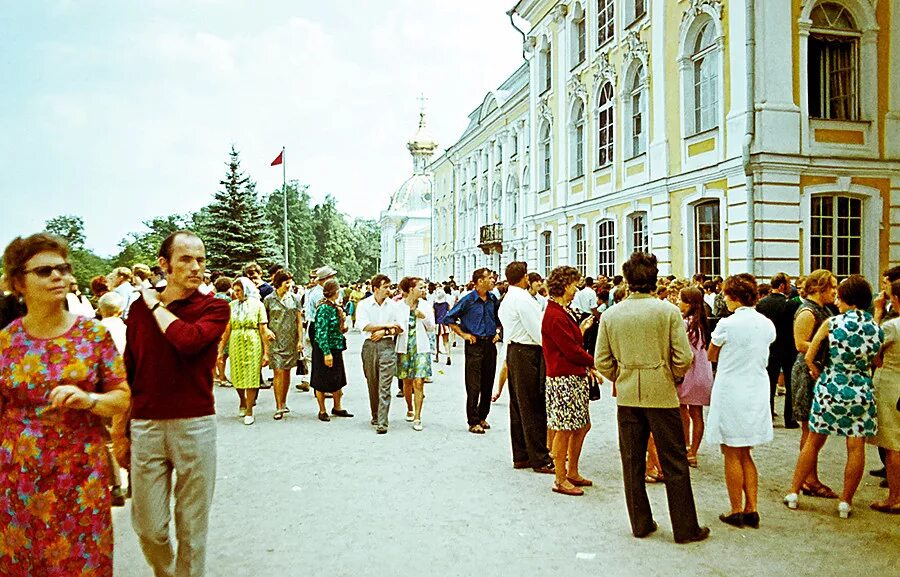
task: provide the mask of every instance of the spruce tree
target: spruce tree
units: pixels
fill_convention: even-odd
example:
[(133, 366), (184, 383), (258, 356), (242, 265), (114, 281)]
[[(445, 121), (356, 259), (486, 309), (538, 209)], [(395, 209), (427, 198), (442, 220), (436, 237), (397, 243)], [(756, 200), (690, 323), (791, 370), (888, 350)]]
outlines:
[(200, 222), (210, 268), (220, 270), (230, 275), (236, 275), (247, 262), (254, 261), (264, 267), (280, 258), (269, 223), (255, 190), (255, 183), (241, 171), (238, 151), (232, 145), (227, 164), (226, 177), (218, 183), (224, 188), (216, 192), (213, 202), (207, 207)]

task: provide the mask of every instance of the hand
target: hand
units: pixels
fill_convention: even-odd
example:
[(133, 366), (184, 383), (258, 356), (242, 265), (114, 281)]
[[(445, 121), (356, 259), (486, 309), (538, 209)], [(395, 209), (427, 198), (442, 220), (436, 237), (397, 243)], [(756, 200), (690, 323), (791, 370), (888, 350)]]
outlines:
[(492, 340), (492, 343), (495, 344), (501, 340), (501, 339), (500, 335), (497, 335), (495, 334)]
[(267, 352), (264, 352), (262, 357), (261, 366), (264, 367), (269, 365), (269, 357)]
[(501, 396), (502, 392), (501, 390), (497, 390), (493, 393), (491, 398), (492, 402), (496, 402), (499, 398)]
[(873, 302), (874, 310), (879, 311), (884, 311), (887, 301), (886, 295), (884, 291), (880, 291), (876, 297)]
[(473, 335), (469, 333), (466, 333), (462, 335), (464, 340), (469, 343), (471, 344), (475, 344), (477, 342), (477, 338)]
[(816, 364), (807, 362), (808, 370), (810, 375), (814, 381), (818, 380), (821, 373), (821, 371)]
[(399, 334), (403, 332), (403, 328), (398, 324), (394, 324), (390, 325), (387, 327), (391, 330), (393, 334)]
[(73, 385), (60, 385), (51, 390), (50, 395), (51, 407), (56, 408), (63, 408), (84, 410), (90, 408), (92, 402), (85, 390)]
[(159, 292), (152, 288), (150, 289), (143, 289), (140, 291), (143, 299), (145, 303), (148, 308), (152, 308), (158, 301), (160, 303)]
[(324, 364), (329, 368), (333, 367), (333, 356), (330, 354), (324, 356)]
[(417, 309), (415, 314), (416, 318), (421, 319), (422, 319), (426, 318), (426, 314), (421, 311)]
[(383, 330), (377, 330), (379, 331), (374, 331), (371, 333), (370, 340), (373, 342), (378, 342), (383, 338), (385, 334)]
[(272, 330), (267, 327), (264, 334), (266, 339), (271, 342), (275, 340), (276, 336)]

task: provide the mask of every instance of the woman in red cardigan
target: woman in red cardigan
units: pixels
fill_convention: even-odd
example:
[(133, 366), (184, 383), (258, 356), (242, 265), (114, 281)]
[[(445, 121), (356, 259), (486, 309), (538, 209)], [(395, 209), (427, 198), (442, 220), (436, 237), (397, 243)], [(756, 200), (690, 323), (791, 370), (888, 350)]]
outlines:
[(574, 267), (562, 266), (553, 270), (547, 280), (547, 287), (550, 298), (543, 318), (542, 329), (542, 345), (546, 368), (546, 392), (547, 428), (554, 432), (552, 450), (556, 473), (553, 491), (562, 494), (576, 496), (585, 494), (580, 487), (591, 486), (593, 482), (582, 477), (578, 471), (579, 459), (585, 437), (590, 428), (588, 375), (595, 375), (593, 357), (583, 349), (583, 335), (593, 322), (593, 316), (589, 317), (579, 326), (572, 311), (568, 307), (577, 291), (577, 286), (581, 276)]

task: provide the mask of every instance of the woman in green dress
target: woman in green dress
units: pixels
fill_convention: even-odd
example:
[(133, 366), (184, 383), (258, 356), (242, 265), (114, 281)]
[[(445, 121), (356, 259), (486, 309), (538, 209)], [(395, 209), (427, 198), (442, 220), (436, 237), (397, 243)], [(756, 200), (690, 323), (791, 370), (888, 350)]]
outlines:
[(397, 377), (401, 380), (408, 410), (406, 420), (413, 422), (413, 429), (417, 431), (423, 430), (421, 416), (424, 397), (424, 379), (431, 376), (431, 365), (429, 332), (433, 330), (435, 325), (433, 308), (426, 299), (426, 281), (413, 277), (405, 277), (399, 282), (399, 287), (404, 296), (401, 302), (405, 307), (399, 307), (408, 314), (405, 331), (401, 332), (397, 339), (396, 350), (398, 354)]
[(330, 279), (323, 286), (323, 299), (316, 309), (315, 316), (315, 338), (317, 346), (313, 348), (311, 378), (311, 387), (315, 390), (319, 410), (318, 419), (325, 422), (330, 421), (325, 405), (325, 393), (332, 393), (333, 403), (332, 415), (338, 417), (354, 417), (351, 413), (341, 407), (342, 389), (347, 383), (342, 353), (346, 348), (346, 340), (344, 334), (346, 327), (344, 311), (336, 304), (340, 285), (335, 279)]
[(269, 327), (276, 337), (269, 349), (270, 365), (274, 374), (273, 382), (276, 410), (273, 416), (274, 420), (281, 420), (289, 410), (285, 402), (290, 382), (290, 369), (297, 365), (300, 342), (299, 336), (302, 331), (302, 320), (299, 299), (292, 291), (293, 283), (293, 276), (283, 270), (275, 274), (272, 285), (276, 289), (263, 300), (269, 322)]
[[(271, 334), (267, 327), (267, 318), (265, 309), (252, 282), (245, 277), (239, 277), (232, 284), (231, 318), (222, 339), (222, 343), (228, 343), (229, 349), (231, 381), (240, 399), (240, 414), (245, 425), (252, 425), (255, 421), (253, 413), (259, 387), (261, 367), (268, 365), (268, 345)], [(219, 348), (219, 358), (224, 357), (224, 344)]]

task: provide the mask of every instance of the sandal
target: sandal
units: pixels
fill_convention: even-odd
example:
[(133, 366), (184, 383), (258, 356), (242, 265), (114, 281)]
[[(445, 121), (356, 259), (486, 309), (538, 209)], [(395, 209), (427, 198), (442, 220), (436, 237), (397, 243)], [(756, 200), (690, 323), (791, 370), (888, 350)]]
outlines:
[(900, 514), (900, 503), (891, 505), (886, 502), (882, 501), (880, 502), (873, 502), (870, 506), (871, 509), (880, 512), (889, 514), (896, 515)]
[(820, 482), (816, 485), (811, 485), (807, 483), (804, 483), (801, 488), (801, 493), (807, 496), (811, 496), (828, 499), (834, 499), (839, 496), (829, 487)]
[(278, 411), (277, 409), (273, 415), (273, 419), (276, 420), (282, 420), (286, 411), (283, 409), (279, 409)]
[(593, 486), (593, 482), (590, 480), (582, 477), (578, 478), (567, 477), (566, 476), (567, 480), (571, 483), (576, 487), (588, 487)]
[(552, 491), (558, 493), (571, 496), (580, 496), (584, 495), (584, 491), (577, 487), (573, 487), (570, 489), (563, 486), (556, 482), (553, 483)]
[(693, 468), (697, 468), (698, 466), (698, 461), (696, 456), (694, 455), (689, 455), (688, 454), (687, 459), (689, 466)]
[(662, 482), (663, 478), (659, 473), (653, 472), (652, 473), (648, 472), (645, 476), (645, 483), (658, 483)]

